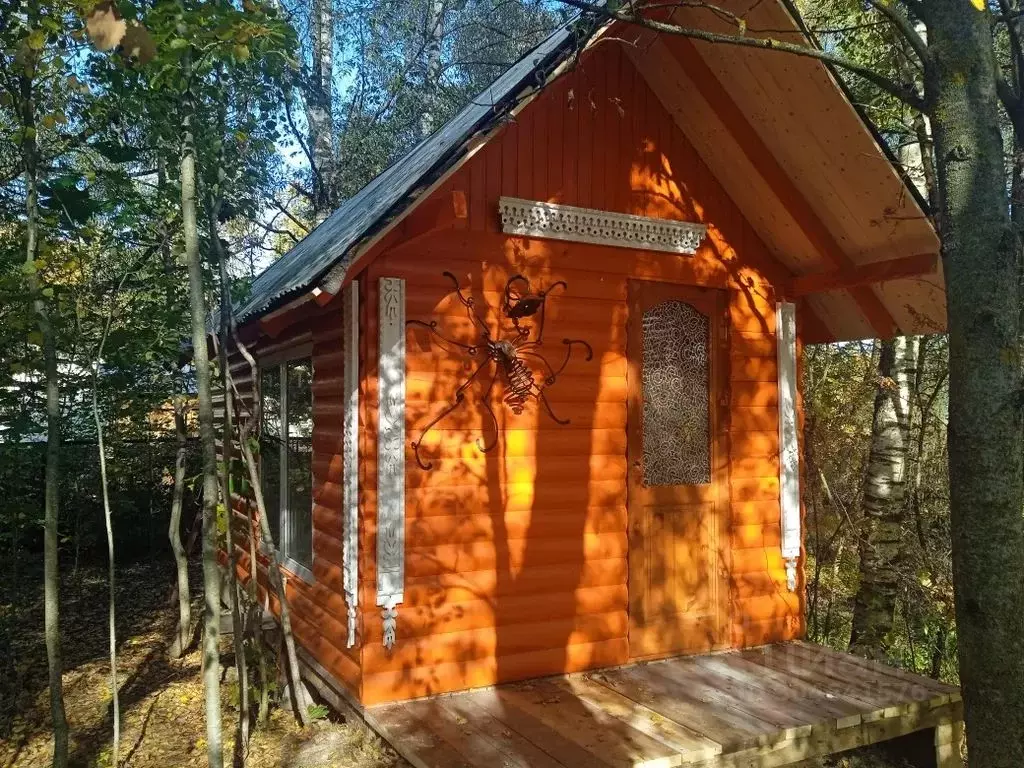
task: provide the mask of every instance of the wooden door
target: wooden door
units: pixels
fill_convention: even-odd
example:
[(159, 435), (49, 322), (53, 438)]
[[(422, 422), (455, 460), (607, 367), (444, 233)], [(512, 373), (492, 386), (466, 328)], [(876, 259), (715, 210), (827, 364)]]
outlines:
[(728, 474), (725, 435), (727, 411), (727, 340), (724, 291), (631, 280), (628, 341), (629, 563), (629, 655), (638, 658), (706, 651), (726, 645), (728, 595), (722, 551), (727, 541)]

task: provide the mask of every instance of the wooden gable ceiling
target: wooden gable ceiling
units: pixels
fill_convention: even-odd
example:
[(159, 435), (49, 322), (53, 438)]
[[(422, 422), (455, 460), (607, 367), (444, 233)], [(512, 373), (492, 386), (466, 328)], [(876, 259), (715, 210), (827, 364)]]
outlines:
[[(945, 330), (945, 289), (938, 255), (940, 242), (930, 221), (828, 68), (818, 60), (778, 52), (691, 40), (678, 36), (645, 32), (627, 51), (639, 71), (777, 259), (794, 274), (813, 308), (835, 340), (936, 332)], [(727, 9), (746, 18), (750, 35), (769, 29), (773, 37), (806, 42), (783, 2), (726, 1)], [(736, 31), (706, 8), (679, 8), (671, 22), (728, 34)]]

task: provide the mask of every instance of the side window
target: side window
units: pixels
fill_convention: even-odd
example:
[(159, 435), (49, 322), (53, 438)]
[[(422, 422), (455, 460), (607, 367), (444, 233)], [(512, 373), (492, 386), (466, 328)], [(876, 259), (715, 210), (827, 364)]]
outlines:
[(291, 569), (308, 578), (312, 577), (312, 379), (313, 371), (311, 358), (301, 358), (263, 368), (261, 372), (262, 424), (260, 447), (262, 487), (271, 531), (282, 556)]
[(281, 472), (282, 434), (280, 373), (278, 365), (261, 370), (262, 417), (260, 443), (261, 483), (270, 529), (276, 544), (281, 547), (280, 523), (281, 513)]
[(312, 387), (312, 364), (310, 359), (288, 362), (286, 368), (287, 390), (287, 446), (286, 471), (288, 496), (287, 503), (288, 510), (285, 555), (307, 568), (312, 569)]

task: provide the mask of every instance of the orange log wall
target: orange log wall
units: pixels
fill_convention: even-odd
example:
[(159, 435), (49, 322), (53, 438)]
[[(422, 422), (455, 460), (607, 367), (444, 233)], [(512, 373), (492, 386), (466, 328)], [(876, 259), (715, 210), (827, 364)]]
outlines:
[[(730, 569), (731, 644), (741, 646), (789, 638), (802, 634), (800, 599), (787, 591), (780, 549), (774, 285), (786, 276), (616, 44), (602, 44), (582, 58), (575, 70), (553, 84), (434, 193), (443, 206), (455, 191), (465, 193), (469, 211), (460, 228), (424, 235), (438, 215), (427, 203), (407, 219), (360, 278), (363, 282), (361, 523), (362, 701), (369, 704), (515, 679), (624, 663), (627, 659), (626, 364), (627, 281), (632, 278), (727, 288), (730, 335), (730, 542), (722, 557)], [(463, 406), (431, 432), (422, 449), (435, 468), (422, 471), (407, 449), (406, 587), (393, 652), (384, 650), (374, 588), (376, 452), (376, 285), (381, 276), (407, 280), (407, 318), (438, 321), (440, 331), (465, 341), (473, 339), (470, 323), (441, 272), (451, 270), (492, 323), (507, 277), (522, 272), (540, 289), (562, 278), (569, 289), (549, 299), (545, 350), (558, 360), (562, 337), (586, 339), (594, 348), (593, 362), (575, 358), (548, 394), (557, 413), (573, 423), (560, 427), (533, 407), (517, 418), (500, 404), (500, 384), (491, 395), (500, 425), (498, 446), (485, 455), (474, 445), (487, 421), (477, 403), (488, 383), (482, 373)], [(498, 199), (502, 195), (709, 224), (709, 235), (696, 257), (508, 236), (499, 232)], [(440, 410), (472, 369), (457, 351), (441, 351), (421, 330), (410, 330), (407, 340), (407, 445)]]
[[(355, 696), (359, 690), (359, 647), (346, 648), (347, 616), (342, 577), (341, 461), (342, 457), (342, 331), (340, 302), (321, 309), (310, 303), (296, 312), (304, 317), (273, 338), (262, 335), (248, 346), (257, 359), (311, 344), (314, 373), (312, 457), (313, 487), (313, 583), (286, 571), (287, 591), (293, 629), (297, 641), (318, 663)], [(240, 579), (247, 584), (251, 573), (244, 498), (235, 497), (233, 516)], [(249, 365), (236, 350), (228, 360), (237, 388), (245, 394), (245, 408), (250, 406), (252, 382)], [(276, 595), (269, 588), (267, 558), (257, 551), (258, 586), (261, 602), (267, 599), (274, 614), (279, 616), (280, 608)]]

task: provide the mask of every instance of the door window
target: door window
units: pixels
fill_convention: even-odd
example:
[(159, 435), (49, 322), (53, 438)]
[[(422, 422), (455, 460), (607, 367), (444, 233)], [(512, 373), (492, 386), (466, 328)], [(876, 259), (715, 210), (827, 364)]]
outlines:
[(710, 319), (685, 302), (665, 301), (644, 311), (642, 324), (643, 459), (643, 481), (646, 486), (700, 485), (711, 483), (710, 418), (709, 408), (710, 378), (709, 359)]

